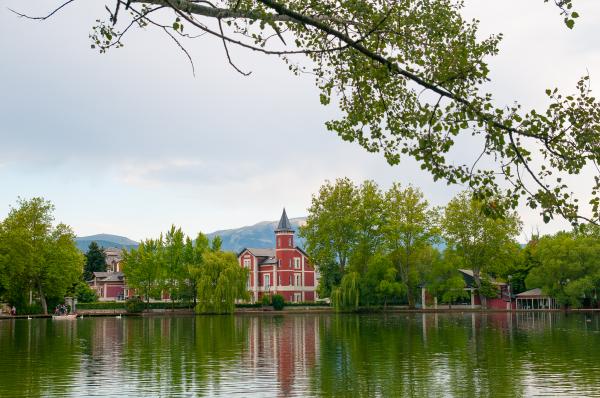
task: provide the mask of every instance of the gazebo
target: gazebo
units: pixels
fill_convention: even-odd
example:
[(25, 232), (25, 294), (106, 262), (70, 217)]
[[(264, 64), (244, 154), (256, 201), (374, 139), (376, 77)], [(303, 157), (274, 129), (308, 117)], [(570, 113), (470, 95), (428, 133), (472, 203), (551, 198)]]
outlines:
[(558, 309), (559, 306), (553, 298), (547, 295), (543, 294), (541, 288), (537, 288), (520, 293), (516, 295), (516, 309), (538, 310), (549, 309)]

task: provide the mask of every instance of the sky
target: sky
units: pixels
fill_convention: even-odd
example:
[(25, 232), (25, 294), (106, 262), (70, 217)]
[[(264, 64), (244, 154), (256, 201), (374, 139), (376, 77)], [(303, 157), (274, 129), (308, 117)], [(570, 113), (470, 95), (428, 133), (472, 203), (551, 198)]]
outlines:
[[(367, 153), (356, 144), (346, 143), (325, 128), (324, 123), (340, 115), (335, 106), (320, 106), (317, 89), (310, 76), (293, 76), (281, 60), (234, 49), (231, 54), (242, 69), (253, 72), (246, 78), (229, 67), (221, 43), (204, 36), (188, 46), (195, 61), (196, 75), (181, 52), (167, 37), (151, 30), (134, 30), (125, 43), (125, 47), (102, 54), (90, 49), (89, 34), (96, 18), (105, 18), (104, 1), (77, 1), (44, 23), (17, 18), (7, 7), (39, 16), (60, 2), (54, 0), (0, 0), (0, 218), (4, 217), (18, 198), (44, 197), (56, 204), (55, 219), (71, 225), (78, 236), (107, 232), (138, 240), (156, 236), (174, 223), (190, 234), (250, 225), (260, 221), (278, 219), (284, 205), (290, 217), (306, 216), (312, 196), (325, 181), (347, 176), (356, 181), (373, 178), (384, 190), (395, 181), (420, 187), (433, 205), (443, 205), (462, 188), (433, 181), (415, 162), (405, 158), (399, 166), (390, 167), (380, 155)], [(574, 3), (581, 16), (572, 32), (565, 27), (556, 9), (540, 0), (466, 0), (465, 17), (480, 19), (480, 35), (502, 32), (504, 36), (498, 56), (489, 60), (492, 82), (489, 87), (499, 102), (509, 104), (515, 100), (532, 107), (543, 105), (544, 89), (555, 86), (571, 92), (580, 76), (590, 73), (593, 89), (600, 90), (600, 50), (600, 1), (579, 0)], [(522, 207), (519, 211), (524, 223), (522, 240), (536, 230), (549, 234), (569, 225), (558, 220), (545, 225), (538, 214)]]

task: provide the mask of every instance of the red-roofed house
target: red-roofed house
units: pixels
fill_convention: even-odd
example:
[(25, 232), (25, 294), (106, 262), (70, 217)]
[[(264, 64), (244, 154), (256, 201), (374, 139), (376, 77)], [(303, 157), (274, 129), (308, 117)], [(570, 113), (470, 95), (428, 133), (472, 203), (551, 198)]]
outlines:
[(294, 231), (284, 209), (275, 233), (276, 247), (273, 249), (245, 248), (238, 255), (238, 260), (241, 266), (249, 269), (250, 273), (247, 285), (252, 297), (253, 301), (257, 301), (264, 295), (281, 294), (287, 302), (312, 302), (317, 298), (316, 291), (318, 283), (315, 267), (309, 262), (308, 255), (300, 248), (294, 245)]

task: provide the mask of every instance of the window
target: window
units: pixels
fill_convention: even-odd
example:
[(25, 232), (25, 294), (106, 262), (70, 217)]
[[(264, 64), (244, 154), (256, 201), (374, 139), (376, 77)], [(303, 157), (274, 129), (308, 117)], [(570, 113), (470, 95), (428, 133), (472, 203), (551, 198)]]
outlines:
[(282, 276), (278, 275), (278, 285), (281, 285), (281, 277)]
[(294, 268), (299, 269), (301, 267), (300, 264), (300, 258), (297, 257), (293, 259), (294, 264)]
[(290, 248), (292, 245), (292, 238), (289, 238), (288, 245)]
[(267, 290), (270, 286), (270, 276), (271, 275), (267, 274), (265, 275), (264, 276), (264, 285), (266, 289), (267, 287)]
[(243, 261), (243, 264), (245, 268), (250, 268), (251, 264), (251, 260), (249, 258), (245, 258)]
[(295, 274), (295, 285), (298, 286), (302, 286), (302, 278), (301, 274)]

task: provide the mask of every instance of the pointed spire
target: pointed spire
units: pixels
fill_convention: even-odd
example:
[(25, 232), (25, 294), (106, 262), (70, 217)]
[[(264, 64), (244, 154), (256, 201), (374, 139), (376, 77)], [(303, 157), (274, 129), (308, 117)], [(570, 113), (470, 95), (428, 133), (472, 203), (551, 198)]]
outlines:
[(284, 207), (283, 212), (278, 225), (275, 231), (276, 232), (294, 232), (294, 231), (286, 213), (286, 211)]

